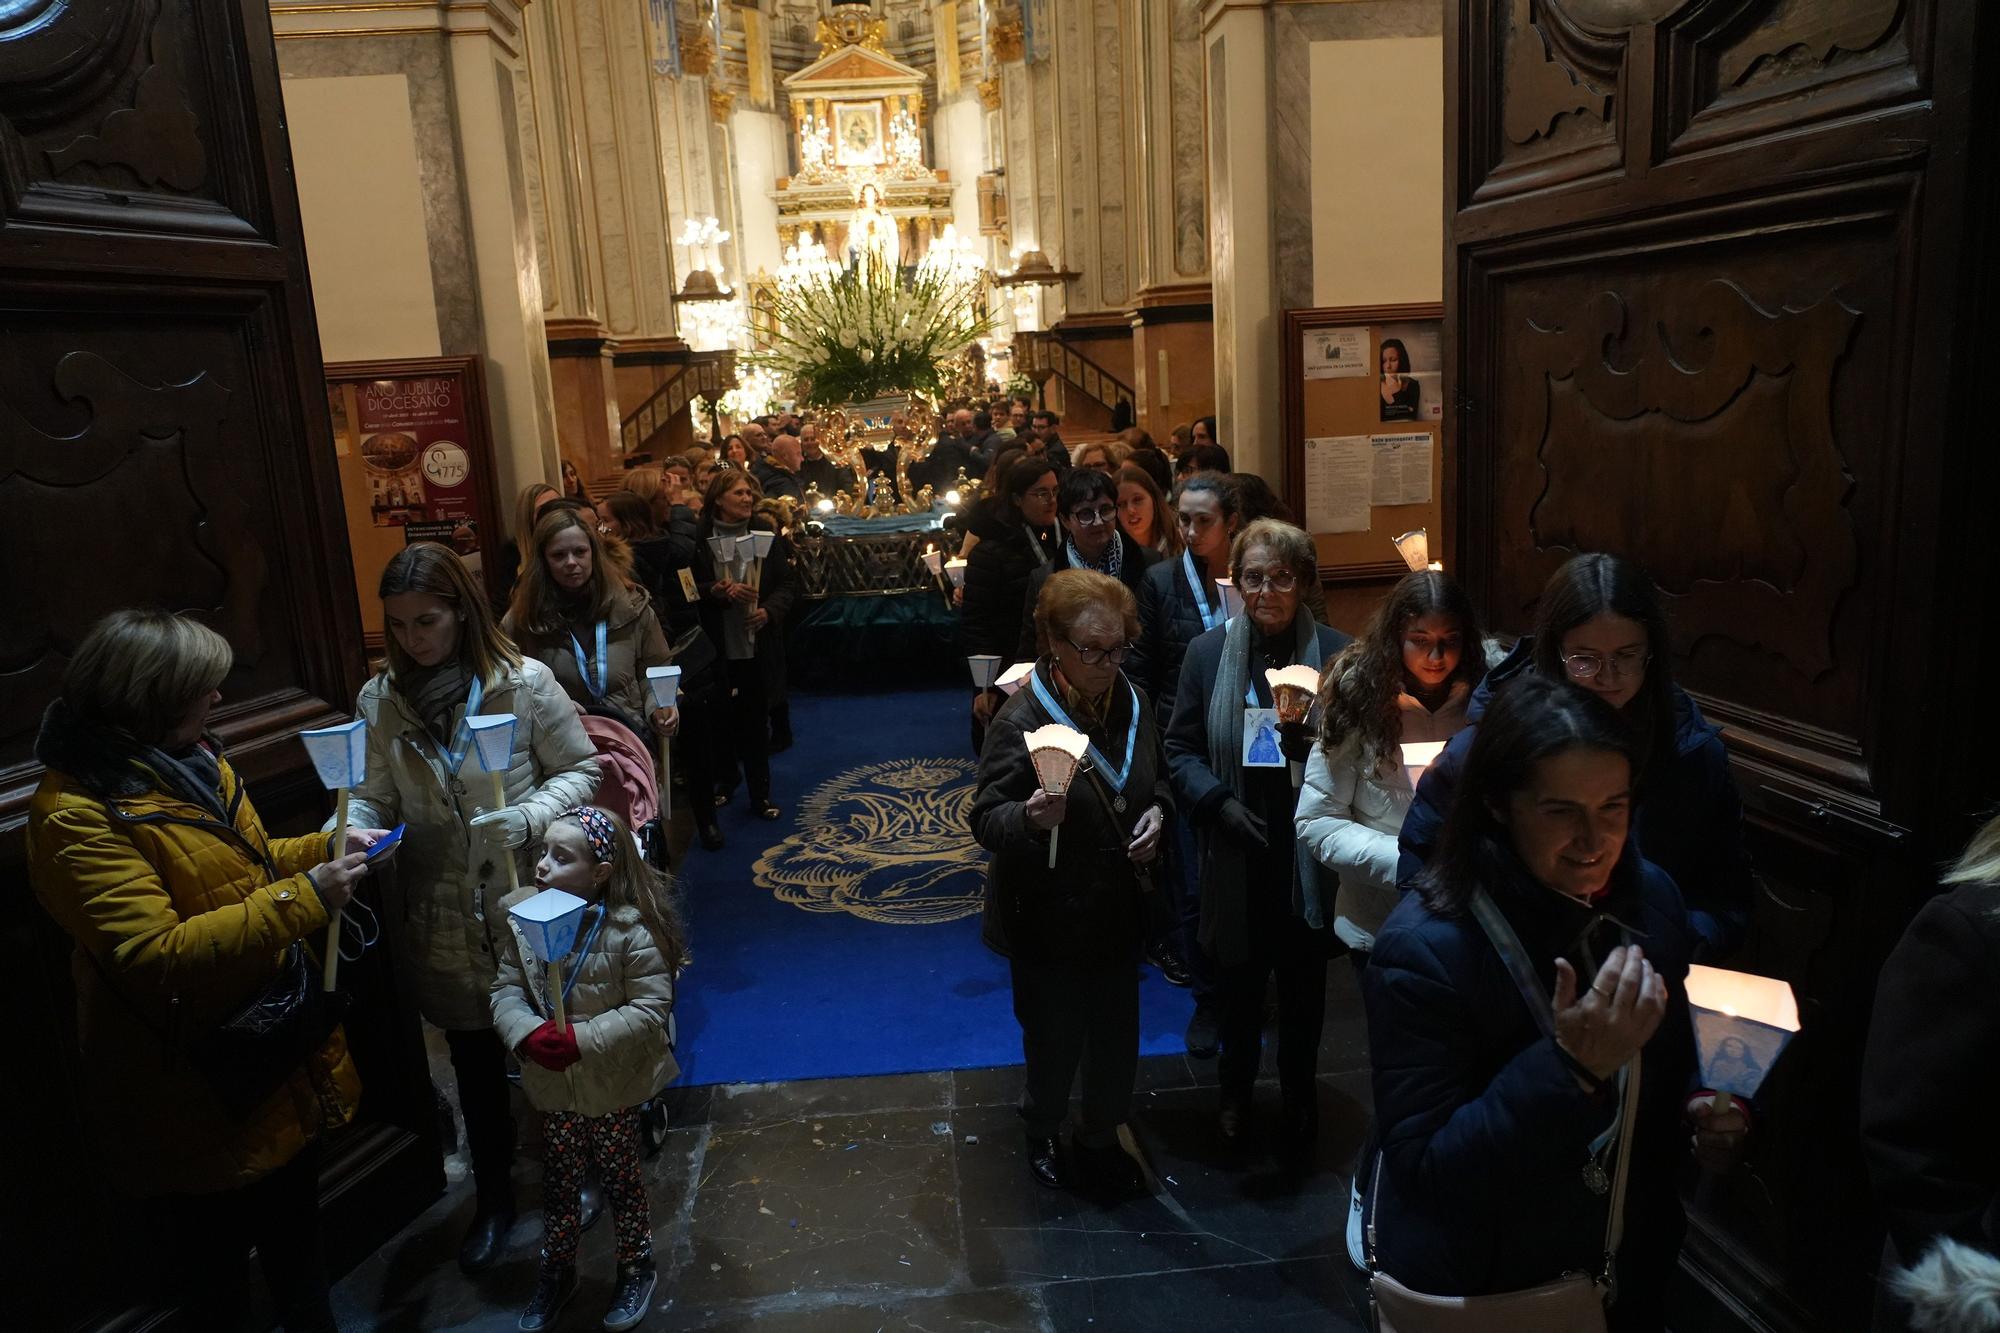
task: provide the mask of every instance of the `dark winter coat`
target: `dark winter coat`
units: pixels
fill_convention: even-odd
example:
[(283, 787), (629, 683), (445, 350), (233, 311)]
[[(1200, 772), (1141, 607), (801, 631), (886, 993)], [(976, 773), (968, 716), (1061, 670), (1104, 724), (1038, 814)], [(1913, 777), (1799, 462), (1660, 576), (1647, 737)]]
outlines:
[(1898, 1252), (1912, 1262), (1941, 1238), (1950, 1238), (1986, 1251), (2000, 1251), (2000, 1138), (1994, 1131), (2000, 1104), (2000, 886), (1970, 883), (1927, 902), (1891, 954), (1878, 981), (1861, 1087), (1861, 1132), (1869, 1170)]
[(802, 502), (804, 497), (804, 484), (800, 474), (780, 467), (772, 460), (767, 458), (757, 465), (753, 472), (762, 487), (765, 498), (773, 499), (789, 499), (795, 502)]
[[(1752, 899), (1751, 865), (1743, 837), (1741, 801), (1729, 769), (1728, 755), (1719, 729), (1707, 721), (1692, 697), (1675, 687), (1676, 723), (1673, 754), (1654, 757), (1644, 778), (1629, 844), (1671, 876), (1681, 891), (1702, 944), (1701, 959), (1725, 958), (1738, 944), (1747, 928)], [(1496, 690), (1532, 668), (1532, 640), (1525, 636), (1475, 691), (1468, 709), (1468, 722), (1421, 778), (1400, 835), (1399, 888), (1410, 890), (1438, 841), (1479, 723)]]
[(1041, 534), (1032, 543), (1025, 525), (1018, 522), (998, 524), (992, 534), (976, 544), (967, 560), (959, 627), (961, 649), (966, 655), (989, 654), (999, 656), (1005, 665), (1014, 662), (1019, 640), (1020, 615), (1030, 578), (1041, 565), (1053, 559), (1059, 549), (1053, 538)]
[[(1195, 595), (1189, 585), (1182, 560), (1176, 557), (1157, 561), (1149, 566), (1137, 590), (1141, 628), (1140, 638), (1125, 667), (1128, 674), (1162, 714), (1172, 714), (1183, 658), (1190, 643), (1206, 631)], [(1212, 613), (1220, 612), (1217, 590), (1205, 583), (1203, 590)], [(1205, 581), (1211, 577), (1201, 558), (1191, 556), (1197, 576)]]
[[(760, 664), (768, 697), (775, 699), (783, 692), (786, 670), (784, 646), (786, 625), (797, 596), (791, 543), (780, 533), (763, 563), (758, 605), (768, 611), (768, 623), (755, 637), (755, 660)], [(702, 587), (702, 625), (720, 653), (726, 653), (723, 623), (725, 604), (711, 595), (707, 586)], [(752, 531), (775, 531), (776, 526), (769, 516), (760, 512), (752, 515), (749, 525)], [(713, 532), (713, 519), (705, 513), (700, 520), (699, 537), (704, 550)]]
[[(1034, 614), (1039, 595), (1050, 574), (1071, 567), (1067, 544), (1058, 537), (1058, 550), (1050, 567), (1034, 570), (1029, 577), (1022, 617), (1021, 630), (1013, 661), (1029, 661), (1038, 656), (1041, 650), (1037, 642)], [(1134, 542), (1120, 529), (1114, 536), (1122, 548), (1122, 561), (1118, 579), (1136, 596), (1146, 570), (1157, 557), (1150, 551)]]
[[(1550, 1037), (1544, 1036), (1493, 944), (1470, 911), (1452, 918), (1437, 916), (1413, 893), (1405, 895), (1376, 936), (1371, 963), (1362, 976), (1382, 1165), (1372, 1198), (1381, 1268), (1407, 1286), (1436, 1295), (1492, 1294), (1553, 1281), (1567, 1271), (1595, 1272), (1601, 1260), (1609, 1198), (1588, 1191), (1582, 1176), (1591, 1140), (1610, 1126), (1617, 1111), (1615, 1091), (1586, 1092)], [(1672, 1271), (1684, 1226), (1675, 1176), (1689, 1145), (1680, 1117), (1695, 1063), (1684, 981), (1695, 942), (1677, 888), (1664, 872), (1639, 860), (1622, 864), (1606, 897), (1593, 909), (1545, 889), (1511, 858), (1487, 890), (1521, 940), (1536, 975), (1552, 988), (1555, 957), (1567, 957), (1587, 987), (1602, 957), (1623, 940), (1617, 922), (1627, 923), (1670, 991), (1669, 1011), (1645, 1049), (1625, 1235), (1619, 1258), (1621, 1299), (1657, 1311), (1660, 1288)]]
[(952, 438), (939, 441), (925, 458), (909, 465), (908, 472), (912, 487), (919, 490), (926, 485), (932, 486), (934, 494), (941, 495), (956, 485), (959, 472), (964, 470), (969, 480), (978, 480), (984, 475), (987, 459), (971, 441)]
[(797, 474), (800, 484), (807, 488), (816, 488), (823, 497), (832, 498), (837, 492), (854, 490), (858, 479), (852, 468), (844, 466), (829, 457), (823, 456), (803, 460)]
[[(1249, 894), (1269, 886), (1252, 884), (1253, 854), (1243, 850), (1219, 828), (1216, 816), (1232, 793), (1214, 770), (1209, 753), (1208, 712), (1226, 641), (1226, 624), (1199, 636), (1187, 649), (1165, 739), (1176, 793), (1196, 834), (1200, 905), (1200, 943), (1224, 967), (1243, 961), (1249, 952)], [(1246, 806), (1266, 820), (1271, 851), (1294, 848), (1294, 820), (1298, 796), (1285, 769), (1246, 770)], [(1314, 623), (1321, 664), (1332, 660), (1351, 640), (1340, 631)], [(1287, 896), (1295, 903), (1324, 897), (1331, 907), (1331, 883), (1308, 892), (1295, 880)], [(1269, 683), (1254, 663), (1248, 681), (1263, 708), (1272, 706)], [(1271, 858), (1291, 862), (1296, 877), (1303, 867), (1318, 875), (1317, 862), (1294, 855)], [(1297, 614), (1309, 616), (1302, 605)]]
[[(1027, 823), (1024, 804), (1040, 786), (1024, 740), (1026, 732), (1058, 720), (1045, 709), (1030, 684), (1013, 695), (989, 725), (969, 820), (975, 839), (990, 852), (982, 938), (996, 952), (1031, 962), (1135, 962), (1144, 927), (1140, 873), (1126, 854), (1132, 829), (1146, 809), (1156, 804), (1170, 816), (1174, 807), (1158, 730), (1149, 704), (1140, 696), (1135, 720), (1131, 692), (1122, 678), (1112, 689), (1109, 717), (1101, 729), (1084, 728), (1096, 747), (1115, 764), (1123, 761), (1127, 729), (1136, 724), (1132, 768), (1121, 794), (1127, 808), (1121, 814), (1081, 770), (1070, 788), (1053, 871), (1048, 864), (1050, 834)], [(1039, 680), (1055, 699), (1063, 698), (1046, 661), (1036, 667)], [(1099, 774), (1111, 792), (1109, 774)]]

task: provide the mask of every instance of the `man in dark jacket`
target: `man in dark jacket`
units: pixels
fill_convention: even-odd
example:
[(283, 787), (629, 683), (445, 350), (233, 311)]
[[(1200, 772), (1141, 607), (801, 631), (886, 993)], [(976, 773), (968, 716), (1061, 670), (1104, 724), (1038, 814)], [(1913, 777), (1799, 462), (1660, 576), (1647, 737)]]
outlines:
[[(1751, 864), (1743, 839), (1741, 805), (1719, 729), (1707, 721), (1692, 697), (1675, 687), (1674, 753), (1650, 760), (1629, 834), (1628, 844), (1669, 875), (1680, 889), (1701, 945), (1696, 961), (1726, 958), (1747, 931), (1753, 888)], [(1475, 690), (1467, 708), (1468, 723), (1421, 776), (1399, 837), (1398, 887), (1412, 889), (1438, 841), (1480, 721), (1498, 690), (1533, 670), (1533, 639), (1525, 635)]]
[(755, 473), (768, 499), (789, 499), (795, 502), (803, 502), (804, 488), (799, 473), (802, 457), (802, 448), (798, 437), (788, 434), (780, 434), (771, 443), (769, 454), (755, 469)]
[(1048, 457), (1058, 468), (1066, 470), (1071, 466), (1070, 453), (1056, 431), (1060, 420), (1055, 413), (1045, 410), (1037, 410), (1030, 415), (1031, 425), (1024, 444), (1030, 454)]
[(947, 427), (948, 434), (940, 438), (928, 457), (909, 467), (911, 484), (920, 489), (925, 485), (931, 486), (935, 494), (941, 495), (956, 484), (959, 473), (963, 470), (969, 481), (983, 478), (988, 461), (975, 445), (973, 413), (966, 408), (952, 414)]
[(820, 445), (818, 426), (808, 421), (802, 426), (799, 438), (803, 459), (797, 470), (801, 486), (817, 489), (824, 498), (832, 498), (837, 492), (853, 490), (857, 483), (853, 470), (838, 463), (823, 452)]

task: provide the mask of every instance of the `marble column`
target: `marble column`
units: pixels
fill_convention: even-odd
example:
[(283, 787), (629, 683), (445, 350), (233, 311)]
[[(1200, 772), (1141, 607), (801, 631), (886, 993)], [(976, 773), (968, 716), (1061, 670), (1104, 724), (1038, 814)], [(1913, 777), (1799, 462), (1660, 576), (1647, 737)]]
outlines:
[[(484, 357), (498, 484), (504, 508), (520, 485), (557, 474), (552, 384), (545, 345), (541, 272), (529, 203), (524, 144), (532, 135), (517, 88), (524, 76), (523, 5), (515, 0), (487, 0), (486, 4), (389, 7), (372, 1), (272, 0), (271, 13), (283, 78), (316, 80), (319, 97), (338, 99), (342, 82), (351, 83), (357, 104), (395, 86), (409, 99), (412, 156), (418, 175), (439, 352)], [(315, 267), (314, 287), (338, 302), (343, 272)], [(301, 177), (312, 174), (315, 163), (300, 162)]]
[(1209, 0), (1203, 34), (1207, 76), (1206, 120), (1210, 187), (1209, 216), (1214, 312), (1214, 363), (1218, 428), (1237, 468), (1275, 479), (1282, 476), (1283, 453), (1280, 435), (1279, 313), (1275, 283), (1268, 22), (1263, 5), (1246, 5), (1237, 0)]

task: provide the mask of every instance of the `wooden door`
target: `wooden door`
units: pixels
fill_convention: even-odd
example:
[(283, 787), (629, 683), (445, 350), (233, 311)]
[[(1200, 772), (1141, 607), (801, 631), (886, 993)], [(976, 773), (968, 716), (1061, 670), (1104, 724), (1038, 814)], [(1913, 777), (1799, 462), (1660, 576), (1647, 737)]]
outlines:
[[(0, 586), (0, 946), (13, 964), (10, 1009), (20, 1042), (0, 1123), (0, 1173), (8, 1182), (7, 1261), (15, 1327), (89, 1327), (144, 1305), (147, 1240), (132, 1209), (92, 1165), (76, 1091), (68, 944), (35, 905), (21, 868), (26, 802), (40, 776), (31, 747), (70, 650), (96, 618), (119, 605), (158, 605), (195, 613), (227, 637), (238, 654), (215, 724), (273, 829), (295, 833), (317, 825), (327, 807), (293, 732), (348, 717), (364, 665), (268, 9), (263, 0), (8, 0), (0, 5)], [(359, 973), (360, 1005), (349, 1027), (369, 1096), (363, 1121), (332, 1144), (324, 1176), (339, 1259), (375, 1246), (440, 1187), (435, 1112), (412, 1017), (395, 1003), (379, 953)]]
[(1546, 577), (1577, 551), (1614, 550), (1642, 561), (1671, 606), (1678, 677), (1726, 729), (1766, 885), (1747, 965), (1792, 979), (1808, 1022), (1766, 1095), (1750, 1172), (1694, 1191), (1687, 1265), (1712, 1315), (1726, 1304), (1770, 1327), (1856, 1327), (1881, 1241), (1856, 1154), (1856, 1077), (1876, 969), (1968, 822), (1996, 793), (1961, 710), (1937, 703), (1977, 696), (1977, 608), (1991, 606), (1992, 544), (1952, 542), (1949, 533), (1976, 513), (1972, 357), (1993, 283), (1967, 239), (1989, 231), (1992, 105), (1974, 111), (1974, 67), (1992, 79), (1993, 16), (1953, 0), (1461, 0), (1447, 6), (1448, 163), (1447, 382), (1451, 412), (1453, 565), (1500, 629), (1525, 630)]

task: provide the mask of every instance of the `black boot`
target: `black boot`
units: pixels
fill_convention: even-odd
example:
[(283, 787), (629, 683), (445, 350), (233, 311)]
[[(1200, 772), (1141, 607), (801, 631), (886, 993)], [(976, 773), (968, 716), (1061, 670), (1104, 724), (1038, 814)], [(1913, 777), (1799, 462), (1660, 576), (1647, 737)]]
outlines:
[(1195, 1011), (1186, 1030), (1185, 1043), (1187, 1054), (1192, 1058), (1207, 1059), (1215, 1057), (1219, 1043), (1220, 1014), (1212, 1003), (1198, 1000)]
[(1053, 1190), (1070, 1188), (1071, 1178), (1064, 1159), (1059, 1139), (1055, 1137), (1043, 1137), (1030, 1133), (1027, 1137), (1027, 1154), (1031, 1174), (1038, 1183)]
[(1245, 1147), (1249, 1137), (1251, 1122), (1251, 1096), (1247, 1093), (1226, 1091), (1221, 1094), (1216, 1124), (1218, 1135), (1224, 1145), (1233, 1149)]
[(518, 1320), (517, 1327), (530, 1333), (536, 1333), (553, 1328), (560, 1310), (574, 1295), (579, 1285), (575, 1265), (556, 1267), (544, 1260), (539, 1270), (535, 1290), (528, 1305)]
[(720, 850), (725, 844), (725, 839), (719, 824), (711, 820), (703, 824), (698, 817), (697, 822), (699, 841), (704, 848), (711, 851)]
[(1318, 1111), (1316, 1098), (1309, 1093), (1299, 1095), (1285, 1094), (1280, 1121), (1280, 1140), (1283, 1150), (1290, 1156), (1302, 1156), (1309, 1152), (1317, 1137), (1318, 1125)]
[(504, 1253), (515, 1216), (511, 1201), (502, 1206), (481, 1207), (463, 1239), (459, 1255), (460, 1268), (468, 1275), (476, 1275), (490, 1269)]
[(653, 1258), (648, 1255), (635, 1261), (619, 1264), (611, 1303), (602, 1321), (602, 1327), (615, 1333), (635, 1327), (647, 1317), (657, 1280), (657, 1268)]

